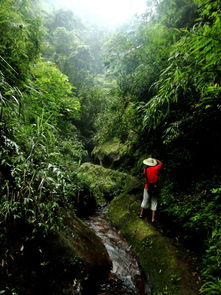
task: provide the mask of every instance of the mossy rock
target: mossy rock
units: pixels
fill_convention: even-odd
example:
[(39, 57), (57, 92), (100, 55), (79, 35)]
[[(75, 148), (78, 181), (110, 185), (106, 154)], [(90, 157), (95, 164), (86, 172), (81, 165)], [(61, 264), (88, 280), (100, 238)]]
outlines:
[(100, 163), (107, 163), (110, 165), (114, 162), (119, 161), (126, 153), (128, 149), (127, 145), (126, 144), (122, 144), (118, 138), (113, 138), (113, 139), (101, 145), (95, 147), (92, 153), (94, 155), (99, 159)]
[(140, 200), (137, 200), (136, 196), (124, 193), (114, 199), (109, 206), (109, 217), (113, 224), (118, 227), (131, 245), (134, 252), (137, 256), (139, 262), (144, 272), (150, 279), (152, 286), (152, 295), (196, 295), (198, 293), (194, 285), (194, 279), (191, 274), (188, 264), (184, 260), (181, 253), (176, 246), (172, 243), (170, 239), (162, 235), (150, 224), (146, 221), (140, 219), (138, 215), (140, 208)]
[(95, 273), (99, 278), (105, 278), (108, 274), (112, 265), (112, 264), (106, 249), (101, 240), (82, 220), (77, 217), (73, 215), (71, 217), (70, 215), (66, 217), (65, 223), (66, 225), (64, 233), (66, 237), (70, 242), (74, 250), (76, 257), (82, 261), (86, 267), (86, 272), (90, 278), (94, 278), (93, 277)]
[[(48, 232), (47, 234), (40, 229), (36, 230), (33, 236), (34, 229), (33, 224), (27, 224), (25, 220), (23, 222), (13, 223), (14, 229), (11, 228), (8, 238), (7, 249), (13, 259), (10, 259), (5, 268), (8, 272), (2, 270), (1, 275), (3, 282), (2, 290), (8, 286), (12, 289), (19, 290), (19, 294), (33, 295), (42, 294), (75, 294), (74, 291), (78, 289), (80, 283), (82, 288), (87, 289), (89, 285), (95, 289), (100, 280), (107, 278), (112, 264), (105, 247), (99, 237), (83, 222), (70, 211), (64, 211), (62, 214), (64, 223), (59, 232)], [(89, 295), (94, 293), (85, 293)], [(11, 235), (14, 239), (9, 238)], [(10, 277), (8, 275), (9, 271)]]
[(137, 186), (137, 182), (136, 179), (129, 175), (115, 170), (105, 168), (99, 165), (95, 165), (91, 163), (85, 163), (80, 166), (78, 173), (79, 180), (87, 186), (95, 199), (96, 199), (98, 205), (99, 204), (106, 203), (113, 199), (114, 197), (118, 195), (124, 191), (127, 191)]
[[(47, 277), (49, 270), (51, 278), (54, 273), (54, 278), (61, 282), (58, 287), (56, 282), (54, 285), (55, 289), (53, 294), (65, 294), (61, 292), (70, 292), (66, 294), (71, 294), (70, 290), (74, 291), (73, 281), (77, 286), (80, 282), (82, 290), (82, 294), (87, 294), (88, 288), (91, 289), (91, 295), (95, 291), (100, 281), (107, 278), (111, 268), (112, 264), (106, 249), (101, 240), (95, 234), (84, 222), (74, 215), (67, 212), (64, 222), (65, 225), (62, 232), (50, 236), (44, 241), (43, 246), (45, 256), (47, 257), (48, 263), (45, 269), (45, 277)], [(47, 279), (44, 283), (48, 284)]]

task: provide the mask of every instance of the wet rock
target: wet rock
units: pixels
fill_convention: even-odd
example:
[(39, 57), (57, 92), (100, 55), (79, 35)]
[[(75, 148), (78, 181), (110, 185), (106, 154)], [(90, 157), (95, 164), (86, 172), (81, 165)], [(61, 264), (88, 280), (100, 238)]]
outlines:
[[(112, 264), (106, 249), (101, 241), (89, 227), (81, 220), (75, 216), (70, 216), (66, 218), (65, 224), (66, 222), (65, 234), (70, 240), (76, 254), (79, 258), (83, 260), (84, 264), (82, 271), (85, 275), (82, 283), (84, 286), (84, 288), (89, 288), (89, 286), (94, 286), (101, 280), (105, 279), (108, 275), (112, 266)], [(90, 287), (91, 291), (92, 293), (92, 287)]]
[(190, 267), (182, 257), (183, 253), (176, 247), (171, 240), (159, 233), (155, 227), (145, 220), (141, 220), (138, 216), (141, 200), (134, 195), (124, 193), (113, 200), (109, 206), (109, 216), (113, 224), (120, 229), (122, 234), (126, 237), (127, 241), (131, 244), (131, 248), (135, 253), (144, 272), (150, 279), (152, 284), (152, 294), (184, 295), (195, 295), (199, 293), (194, 283)]
[[(105, 248), (101, 241), (88, 226), (77, 217), (69, 212), (66, 212), (63, 229), (58, 233), (54, 233), (42, 238), (38, 238), (38, 244), (33, 240), (30, 245), (25, 247), (24, 254), (30, 256), (30, 261), (32, 264), (29, 269), (34, 269), (38, 267), (35, 272), (35, 276), (29, 274), (29, 281), (35, 284), (33, 288), (29, 285), (25, 288), (30, 288), (26, 295), (49, 294), (57, 295), (62, 294), (75, 295), (79, 294), (84, 295), (89, 295), (97, 294), (96, 291), (98, 283), (102, 280), (108, 277), (112, 264)], [(33, 265), (33, 261), (40, 261), (40, 267)], [(30, 254), (27, 253), (28, 250)]]

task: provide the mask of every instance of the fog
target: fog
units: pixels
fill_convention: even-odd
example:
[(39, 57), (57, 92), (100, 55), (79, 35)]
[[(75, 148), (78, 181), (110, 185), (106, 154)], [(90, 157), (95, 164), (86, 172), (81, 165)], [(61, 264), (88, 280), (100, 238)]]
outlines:
[(70, 9), (72, 10), (83, 19), (95, 24), (109, 26), (115, 26), (124, 23), (134, 15), (141, 14), (145, 12), (146, 4), (146, 0), (85, 0), (43, 0), (43, 1), (47, 7), (55, 9), (60, 8)]

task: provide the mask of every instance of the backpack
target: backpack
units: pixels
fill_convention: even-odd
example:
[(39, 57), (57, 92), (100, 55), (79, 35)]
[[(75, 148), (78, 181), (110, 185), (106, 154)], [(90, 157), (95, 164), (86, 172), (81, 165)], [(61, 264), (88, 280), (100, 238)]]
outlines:
[(148, 171), (146, 167), (146, 182), (148, 185), (148, 193), (151, 195), (155, 195), (159, 194), (160, 188), (158, 183), (149, 183), (148, 180)]
[(157, 183), (148, 183), (148, 193), (151, 195), (158, 195), (160, 190), (159, 184)]

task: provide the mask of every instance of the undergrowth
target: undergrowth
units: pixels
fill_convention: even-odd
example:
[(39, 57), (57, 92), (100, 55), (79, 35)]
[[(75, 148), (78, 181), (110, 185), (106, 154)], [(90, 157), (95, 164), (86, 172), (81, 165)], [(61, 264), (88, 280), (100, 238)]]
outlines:
[[(204, 295), (216, 295), (221, 294), (221, 223), (220, 219), (221, 205), (221, 189), (218, 182), (215, 188), (211, 188), (211, 183), (207, 182), (198, 183), (195, 187), (195, 191), (191, 188), (192, 192), (190, 193), (178, 192), (174, 193), (173, 188), (173, 184), (164, 187), (162, 190), (161, 200), (162, 222), (166, 222), (174, 236), (178, 237), (185, 245), (195, 252), (199, 259), (198, 270), (202, 280), (202, 285), (200, 293)], [(193, 196), (193, 190), (195, 193)]]

